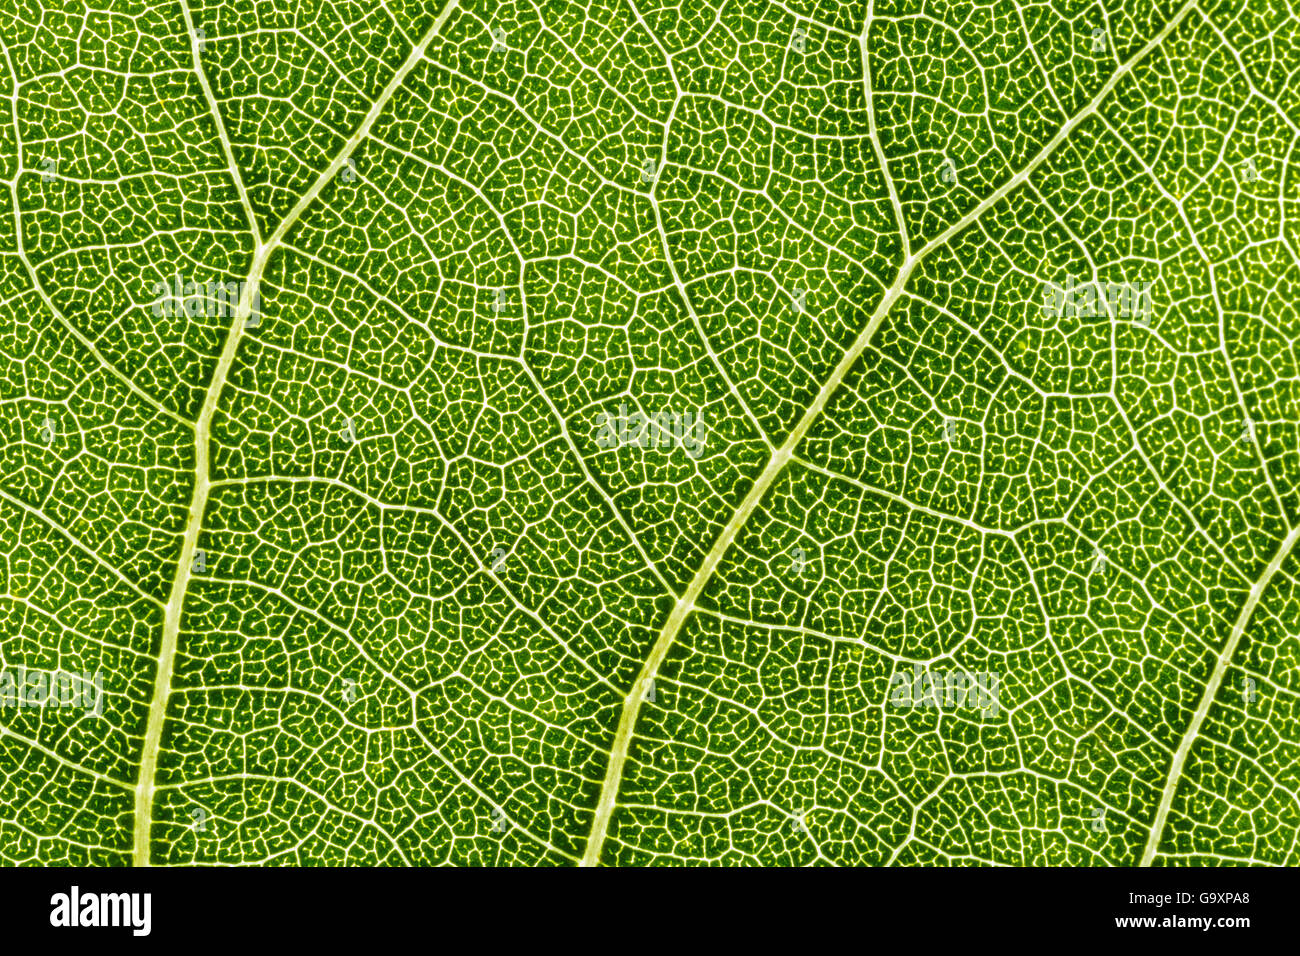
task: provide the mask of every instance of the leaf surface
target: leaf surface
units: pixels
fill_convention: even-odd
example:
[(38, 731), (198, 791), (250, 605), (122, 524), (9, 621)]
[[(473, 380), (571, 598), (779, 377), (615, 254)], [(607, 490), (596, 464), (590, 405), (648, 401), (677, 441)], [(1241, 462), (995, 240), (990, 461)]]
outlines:
[(1288, 4), (947, 2), (610, 4), (421, 2), (25, 3), (0, 12), (0, 163), (10, 198), (0, 224), (0, 667), (7, 673), (99, 675), (100, 706), (0, 706), (0, 859), (42, 864), (1294, 864), (1300, 861), (1300, 364), (1297, 360), (1297, 18)]

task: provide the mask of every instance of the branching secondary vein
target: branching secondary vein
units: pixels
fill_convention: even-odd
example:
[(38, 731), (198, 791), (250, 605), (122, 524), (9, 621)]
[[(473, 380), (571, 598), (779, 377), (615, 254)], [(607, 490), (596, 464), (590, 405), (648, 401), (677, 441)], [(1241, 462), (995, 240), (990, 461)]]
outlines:
[(698, 598), (737, 535), (777, 477), (793, 457), (795, 449), (870, 342), (904, 289), (919, 260), (947, 243), (1026, 180), (1088, 116), (1092, 116), (1122, 77), (1157, 48), (1197, 5), (1193, 1), (1183, 6), (1147, 44), (1118, 68), (1089, 103), (1066, 123), (1028, 164), (957, 221), (903, 262), (895, 279), (856, 340), (843, 356), (782, 445), (778, 448), (716, 540), (690, 584), (670, 614), (625, 701), (616, 733), (582, 865), (593, 866), (599, 863), (641, 706), (646, 682), (654, 677)]
[[(135, 789), (135, 825), (133, 859), (136, 866), (149, 866), (156, 767), (168, 700), (183, 608), (210, 489), (209, 450), (211, 422), (255, 300), (267, 262), (280, 245), (284, 236), (348, 160), (407, 76), (423, 60), (425, 50), (456, 7), (458, 0), (448, 0), (439, 16), (372, 105), (363, 122), (336, 157), (281, 222), (267, 242), (258, 246), (221, 354), (207, 390), (195, 429), (195, 476), (186, 529), (166, 610), (157, 671), (144, 740), (139, 780)], [(232, 174), (240, 181), (232, 161)]]

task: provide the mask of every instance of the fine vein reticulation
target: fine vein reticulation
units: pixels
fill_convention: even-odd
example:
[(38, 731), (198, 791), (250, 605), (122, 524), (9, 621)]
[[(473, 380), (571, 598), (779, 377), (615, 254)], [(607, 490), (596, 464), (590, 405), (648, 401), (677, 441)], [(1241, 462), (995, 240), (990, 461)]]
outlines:
[(532, 865), (761, 864), (1284, 865), (1300, 855), (1300, 555), (1300, 399), (1294, 222), (1300, 20), (1289, 6), (889, 2), (850, 5), (725, 2), (697, 8), (578, 4), (115, 3), (104, 9), (42, 3), (0, 15), (9, 129), (0, 141), (13, 218), (1, 231), (0, 502), (6, 536), (0, 566), (0, 858), (11, 863)]

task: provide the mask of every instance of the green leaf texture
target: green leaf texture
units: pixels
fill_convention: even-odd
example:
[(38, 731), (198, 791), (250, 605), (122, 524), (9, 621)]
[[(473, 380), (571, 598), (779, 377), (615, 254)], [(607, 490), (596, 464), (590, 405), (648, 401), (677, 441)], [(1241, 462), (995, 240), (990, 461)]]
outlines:
[[(1300, 20), (1288, 0), (1172, 3), (994, 0), (456, 2), (405, 0), (14, 0), (0, 9), (0, 659), (0, 857), (9, 864), (762, 864), (1271, 865), (1300, 863), (1300, 174)], [(64, 674), (103, 686), (66, 706), (35, 684)]]

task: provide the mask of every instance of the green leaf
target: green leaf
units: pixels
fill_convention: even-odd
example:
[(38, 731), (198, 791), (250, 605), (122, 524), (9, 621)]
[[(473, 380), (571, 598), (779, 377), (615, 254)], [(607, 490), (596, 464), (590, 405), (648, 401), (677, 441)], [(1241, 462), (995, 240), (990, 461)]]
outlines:
[(44, 864), (1293, 864), (1300, 862), (1300, 238), (1296, 237), (1299, 21), (1286, 3), (919, 2), (694, 4), (250, 3), (25, 0), (0, 12), (0, 179), (8, 194), (0, 232), (0, 860)]

